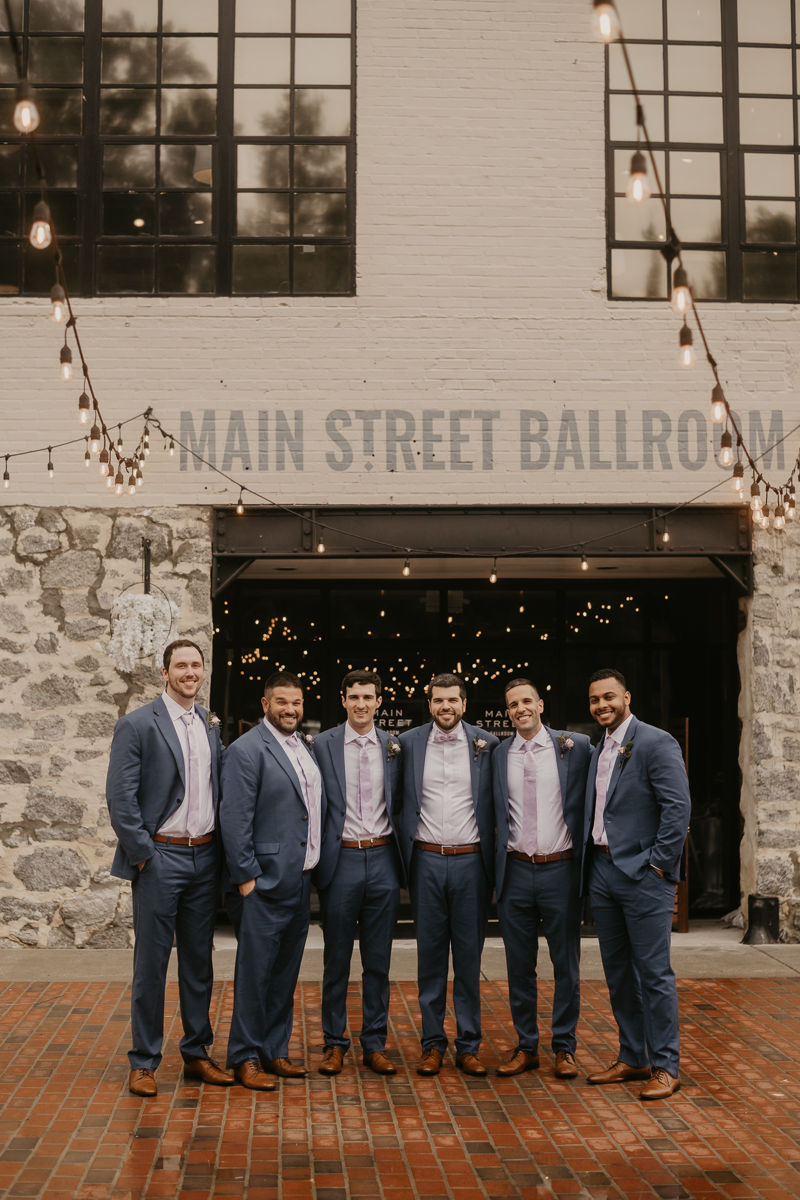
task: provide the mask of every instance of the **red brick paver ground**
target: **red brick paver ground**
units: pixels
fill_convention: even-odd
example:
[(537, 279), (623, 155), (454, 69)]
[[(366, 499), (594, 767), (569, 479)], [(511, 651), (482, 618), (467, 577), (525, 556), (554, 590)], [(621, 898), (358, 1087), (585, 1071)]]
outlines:
[[(635, 1098), (640, 1086), (591, 1088), (582, 1077), (573, 1084), (556, 1082), (549, 1053), (539, 1070), (510, 1081), (467, 1079), (449, 1062), (437, 1079), (423, 1081), (412, 1070), (418, 1056), (416, 986), (406, 982), (393, 989), (390, 1049), (403, 1064), (397, 1077), (385, 1080), (361, 1069), (351, 1051), (344, 1072), (332, 1081), (315, 1074), (270, 1094), (185, 1085), (179, 1072), (177, 987), (168, 990), (169, 1035), (156, 1100), (141, 1101), (127, 1092), (128, 990), (115, 983), (0, 984), (0, 1030), (3, 1086), (0, 1095), (0, 1196), (87, 1200), (227, 1196), (259, 1200), (337, 1200), (365, 1196), (394, 1200), (577, 1196), (609, 1200), (624, 1197), (760, 1197), (777, 1200), (800, 1196), (800, 981), (730, 980), (681, 982), (685, 1088), (672, 1101), (645, 1106)], [(606, 990), (601, 984), (584, 983), (578, 1057), (585, 1070), (611, 1061), (616, 1047)], [(506, 984), (484, 984), (484, 1060), (494, 1065), (512, 1046)], [(293, 1057), (318, 1066), (321, 1052), (318, 985), (306, 984), (298, 991)], [(233, 986), (219, 983), (215, 989), (216, 1054), (223, 1059)], [(358, 989), (351, 988), (354, 1021), (357, 1026)], [(542, 985), (544, 1006), (552, 999), (552, 983)]]

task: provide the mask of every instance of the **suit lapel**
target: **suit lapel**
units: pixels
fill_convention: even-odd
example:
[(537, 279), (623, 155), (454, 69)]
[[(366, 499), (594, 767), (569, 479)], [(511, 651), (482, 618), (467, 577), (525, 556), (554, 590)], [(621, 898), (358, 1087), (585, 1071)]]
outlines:
[(420, 728), (418, 735), (414, 740), (414, 760), (413, 765), (416, 793), (418, 800), (422, 798), (424, 766), (428, 740), (433, 722), (430, 722)]
[(507, 816), (509, 812), (508, 773), (508, 758), (511, 746), (516, 735), (515, 734), (503, 740), (495, 752), (497, 759), (500, 789)]
[[(625, 760), (620, 759), (619, 754), (612, 768), (606, 796), (605, 806), (607, 808), (616, 789), (617, 784), (621, 775), (625, 768)], [(620, 748), (633, 738), (638, 721), (633, 716), (626, 732), (625, 740), (621, 743)]]
[(390, 763), (387, 756), (387, 746), (391, 735), (376, 725), (375, 730), (382, 753), (384, 786), (384, 801), (388, 818), (393, 828), (395, 827), (392, 819), (392, 793), (390, 767)]
[(281, 744), (268, 728), (262, 718), (258, 726), (266, 747), (289, 779), (302, 803), (306, 807), (305, 801), (297, 774), (289, 759), (288, 755)]
[(159, 695), (153, 703), (153, 713), (158, 728), (168, 745), (175, 759), (184, 790), (186, 786), (184, 759), (183, 752), (171, 717), (164, 702), (163, 697)]
[(217, 764), (217, 758), (213, 741), (213, 733), (208, 721), (207, 710), (195, 704), (196, 710), (203, 722), (208, 742), (209, 748), (211, 766), (212, 792), (213, 799), (216, 801), (219, 793), (219, 784)]
[(334, 732), (329, 743), (329, 752), (332, 761), (334, 778), (339, 789), (342, 803), (346, 808), (346, 779), (345, 756), (345, 738), (346, 722)]
[(560, 731), (555, 731), (548, 727), (546, 727), (549, 734), (553, 742), (555, 750), (561, 791), (562, 808), (566, 805), (569, 769), (570, 751), (564, 751), (563, 756), (557, 740), (560, 735)]
[(480, 782), (480, 773), (481, 769), (480, 762), (481, 755), (474, 752), (472, 744), (473, 739), (480, 736), (480, 731), (475, 727), (470, 726), (461, 721), (467, 738), (467, 750), (469, 757), (473, 804), (474, 811), (477, 819)]

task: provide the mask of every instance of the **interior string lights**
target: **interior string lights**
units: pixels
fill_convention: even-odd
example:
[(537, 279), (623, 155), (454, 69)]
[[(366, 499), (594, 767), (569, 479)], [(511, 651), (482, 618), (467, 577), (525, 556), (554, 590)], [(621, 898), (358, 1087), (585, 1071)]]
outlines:
[[(711, 407), (712, 420), (717, 425), (725, 423), (716, 460), (725, 468), (732, 467), (732, 485), (735, 493), (745, 500), (744, 483), (745, 463), (752, 475), (750, 505), (754, 523), (764, 528), (783, 529), (787, 520), (795, 520), (795, 478), (800, 470), (800, 457), (794, 462), (789, 478), (784, 484), (777, 486), (765, 480), (748, 448), (723, 390), (716, 361), (711, 353), (686, 270), (682, 261), (682, 245), (671, 223), (657, 162), (653, 151), (641, 98), (636, 83), (621, 22), (613, 0), (592, 0), (593, 25), (596, 34), (606, 45), (616, 41), (620, 46), (636, 109), (637, 147), (631, 158), (626, 194), (633, 203), (641, 203), (654, 193), (659, 197), (664, 213), (667, 235), (661, 252), (670, 268), (672, 281), (670, 305), (684, 319), (679, 334), (679, 362), (681, 367), (691, 369), (696, 361), (693, 333), (686, 318), (691, 317), (696, 327), (706, 360), (714, 376)], [(771, 518), (768, 502), (771, 491), (777, 501)], [(649, 161), (656, 188), (651, 189), (647, 167)], [(762, 484), (765, 491), (765, 501), (760, 500)], [(646, 154), (639, 146), (643, 138)], [(581, 565), (584, 570), (587, 566), (584, 558)], [(736, 436), (736, 453), (732, 450)]]

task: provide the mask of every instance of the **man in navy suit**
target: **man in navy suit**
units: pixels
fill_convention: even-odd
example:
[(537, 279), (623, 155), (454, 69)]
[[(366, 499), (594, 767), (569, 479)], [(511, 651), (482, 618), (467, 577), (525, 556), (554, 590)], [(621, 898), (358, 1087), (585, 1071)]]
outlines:
[(454, 976), (453, 997), (457, 1028), (455, 1064), (468, 1074), (479, 1076), (487, 1074), (478, 1056), (481, 1040), (480, 965), (494, 874), (495, 845), (490, 756), (499, 739), (462, 721), (467, 695), (463, 681), (454, 674), (437, 675), (426, 690), (432, 721), (399, 737), (403, 752), (403, 783), (401, 809), (397, 824), (401, 851), (410, 885), (410, 897), (417, 935), (419, 1001), (422, 1020), (422, 1057), (416, 1071), (423, 1076), (438, 1075), (448, 1042), (444, 1029), (449, 959), (452, 950)]
[(228, 1046), (228, 1064), (244, 1087), (267, 1092), (277, 1086), (266, 1072), (283, 1077), (303, 1077), (307, 1069), (292, 1063), (287, 1056), (293, 1021), (293, 999), (310, 921), (310, 872), (318, 864), (325, 814), (325, 796), (322, 779), (306, 739), (299, 731), (303, 715), (303, 688), (298, 676), (283, 670), (267, 678), (262, 701), (264, 719), (227, 748), (223, 768), (223, 803), (219, 813), (226, 860), (223, 886), (238, 942), (234, 981), (234, 1002)]
[(607, 1070), (588, 1075), (588, 1083), (603, 1084), (635, 1079), (648, 1080), (640, 1096), (643, 1100), (666, 1099), (679, 1089), (679, 1022), (676, 984), (670, 961), (671, 929), (676, 885), (681, 876), (682, 857), (692, 805), (684, 763), (678, 743), (668, 733), (639, 721), (632, 714), (624, 677), (614, 669), (602, 669), (591, 676), (589, 692), (590, 712), (606, 732), (593, 753), (588, 779), (584, 839), (583, 884), (588, 890), (613, 1011), (621, 1034), (618, 1058)]
[(217, 720), (193, 702), (205, 679), (203, 650), (189, 639), (178, 639), (166, 647), (163, 657), (164, 692), (160, 697), (119, 719), (111, 745), (106, 791), (111, 823), (119, 840), (111, 870), (113, 876), (131, 881), (135, 939), (131, 1010), (132, 1041), (129, 1087), (136, 1094), (147, 1098), (158, 1094), (154, 1075), (162, 1056), (165, 981), (174, 938), (177, 942), (180, 1006), (184, 1032), (180, 1045), (186, 1077), (220, 1085), (232, 1085), (234, 1076), (209, 1059), (206, 1049), (214, 1040), (208, 1013), (213, 982), (212, 947), (219, 886), (217, 832), (222, 752)]
[(506, 953), (511, 1011), (519, 1045), (510, 1059), (496, 1070), (499, 1076), (511, 1076), (539, 1067), (537, 995), (538, 924), (541, 919), (554, 969), (555, 987), (552, 1011), (552, 1040), (556, 1078), (576, 1078), (576, 1031), (580, 1008), (580, 857), (583, 834), (586, 782), (591, 754), (590, 739), (584, 735), (546, 728), (540, 719), (545, 704), (530, 679), (512, 679), (505, 687), (506, 709), (517, 734), (503, 741), (492, 757), (493, 792), (498, 836), (496, 879), (498, 914)]
[(388, 1029), (389, 973), (393, 935), (400, 903), (400, 889), (404, 874), (396, 842), (392, 813), (393, 791), (399, 768), (399, 741), (374, 726), (374, 715), (382, 700), (380, 676), (365, 670), (353, 670), (345, 676), (341, 688), (347, 722), (318, 736), (313, 748), (323, 778), (328, 805), (320, 861), (313, 876), (319, 895), (324, 931), (324, 971), (322, 989), (322, 1024), (326, 1050), (319, 1071), (326, 1076), (340, 1073), (350, 1041), (346, 1034), (346, 1000), (354, 942), (358, 931), (362, 971), (362, 1028), (359, 1036), (365, 1064), (378, 1074), (391, 1075), (397, 1072), (385, 1050)]

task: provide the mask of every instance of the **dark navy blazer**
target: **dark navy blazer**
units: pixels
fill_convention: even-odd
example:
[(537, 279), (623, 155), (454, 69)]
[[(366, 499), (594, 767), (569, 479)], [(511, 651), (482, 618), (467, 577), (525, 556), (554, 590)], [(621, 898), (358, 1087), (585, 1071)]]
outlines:
[[(300, 884), (305, 861), (309, 827), (308, 813), (298, 777), (286, 751), (262, 720), (226, 749), (222, 772), (223, 801), (220, 807), (220, 822), (226, 862), (223, 871), (222, 890), (231, 892), (241, 883), (255, 879), (257, 889), (279, 900), (293, 896)], [(324, 835), (326, 802), (323, 782), (321, 812), (321, 840)], [(313, 755), (304, 741), (301, 752)]]
[[(138, 863), (149, 860), (155, 852), (152, 836), (177, 810), (185, 797), (185, 769), (182, 748), (163, 697), (159, 696), (152, 702), (122, 717), (117, 723), (112, 740), (106, 786), (106, 794), (111, 824), (119, 840), (111, 869), (112, 876), (132, 880), (138, 876)], [(219, 827), (220, 775), (222, 748), (219, 729), (209, 727), (206, 709), (196, 705), (196, 709), (206, 728), (211, 755), (212, 789), (215, 813), (215, 828)]]
[[(681, 877), (682, 856), (691, 812), (691, 800), (683, 756), (676, 740), (667, 732), (639, 721), (633, 716), (627, 731), (625, 744), (632, 742), (630, 756), (624, 760), (621, 756), (612, 768), (607, 793), (604, 818), (609, 847), (615, 865), (633, 880), (642, 879), (650, 864), (658, 867), (671, 882), (677, 883)], [(591, 837), (595, 811), (597, 767), (602, 741), (594, 749), (587, 782), (584, 836), (584, 850)], [(588, 879), (583, 877), (584, 891), (588, 886)], [(589, 858), (584, 852), (584, 869)]]
[[(406, 731), (399, 738), (403, 751), (403, 780), (396, 817), (400, 849), (409, 878), (414, 839), (420, 816), (424, 766), (428, 742), (433, 722), (429, 722), (422, 726)], [(463, 721), (469, 755), (474, 809), (478, 827), (484, 864), (490, 881), (494, 880), (495, 836), (492, 800), (491, 755), (499, 740), (486, 730), (470, 725)], [(486, 751), (477, 754), (472, 744), (476, 738), (486, 741)]]
[[(322, 733), (314, 740), (314, 753), (324, 781), (327, 800), (326, 830), (320, 861), (312, 877), (316, 888), (324, 888), (331, 882), (338, 860), (346, 814), (345, 737), (346, 723)], [(393, 810), (394, 789), (397, 781), (402, 752), (389, 757), (387, 748), (390, 740), (397, 745), (397, 738), (375, 726), (384, 759), (384, 796), (388, 817), (396, 840), (396, 831)], [(397, 856), (401, 885), (406, 886), (404, 865), (398, 852)]]
[[(586, 784), (592, 750), (590, 739), (585, 735), (544, 727), (555, 744), (564, 820), (571, 835), (575, 857), (580, 859), (583, 843)], [(495, 815), (497, 827), (496, 891), (499, 900), (502, 890), (507, 857), (510, 820), (507, 765), (510, 747), (514, 740), (513, 736), (504, 740), (492, 756), (492, 771)], [(561, 751), (557, 740), (560, 736), (571, 738), (574, 744), (573, 749)]]

